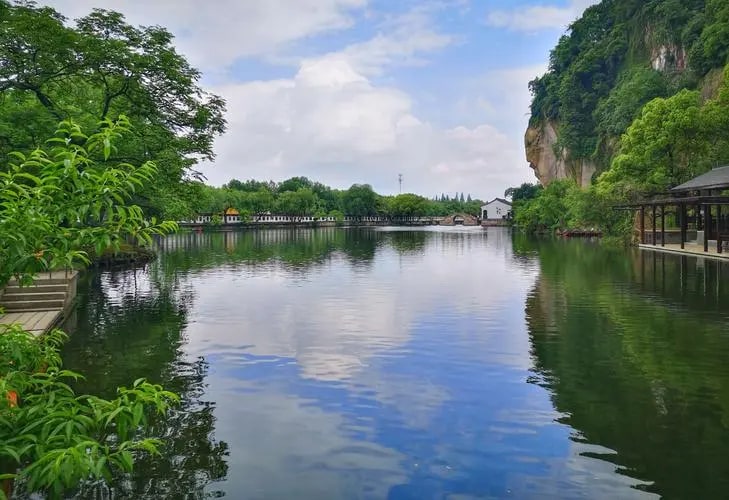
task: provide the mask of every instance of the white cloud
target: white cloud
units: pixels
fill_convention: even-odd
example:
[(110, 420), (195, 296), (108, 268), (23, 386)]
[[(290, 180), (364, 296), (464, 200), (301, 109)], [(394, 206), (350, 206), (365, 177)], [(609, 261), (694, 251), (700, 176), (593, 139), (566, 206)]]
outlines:
[(420, 58), (420, 54), (432, 52), (443, 48), (453, 43), (455, 39), (452, 35), (441, 33), (432, 25), (433, 6), (425, 4), (405, 14), (390, 20), (382, 26), (383, 30), (370, 40), (348, 46), (343, 50), (329, 56), (332, 57), (344, 57), (359, 71), (368, 75), (381, 75), (382, 69), (395, 63), (411, 65), (421, 64), (425, 62)]
[(566, 6), (548, 5), (537, 5), (529, 7), (518, 7), (507, 10), (497, 10), (490, 12), (487, 16), (486, 22), (490, 26), (525, 32), (535, 32), (547, 29), (564, 29), (582, 14), (587, 7), (599, 3), (600, 0), (571, 0)]
[[(470, 108), (471, 120), (446, 127), (430, 123), (417, 112), (411, 96), (392, 85), (377, 83), (390, 81), (390, 70), (397, 66), (425, 64), (429, 55), (457, 42), (457, 38), (440, 30), (435, 22), (445, 9), (461, 3), (431, 1), (419, 4), (403, 14), (392, 15), (365, 11), (368, 0), (221, 0), (213, 8), (192, 0), (148, 2), (129, 0), (108, 6), (124, 13), (132, 24), (162, 24), (178, 36), (176, 42), (192, 63), (224, 82), (208, 89), (227, 98), (228, 132), (216, 142), (217, 163), (201, 167), (211, 183), (220, 185), (234, 177), (282, 180), (293, 175), (305, 175), (341, 188), (364, 181), (384, 193), (397, 190), (397, 173), (404, 173), (406, 190), (428, 195), (466, 190), (483, 199), (503, 194), (504, 188), (532, 177), (524, 159), (521, 132), (498, 125), (499, 115), (483, 108), (493, 96), (485, 96), (478, 107)], [(345, 29), (360, 15), (368, 16), (378, 30), (375, 36), (305, 60), (291, 56), (300, 50), (296, 42), (327, 31)], [(257, 59), (280, 61), (294, 68), (291, 77), (273, 80), (234, 81), (225, 67), (238, 59)], [(86, 14), (99, 3), (88, 0), (56, 0), (51, 3), (71, 18)], [(454, 107), (456, 97), (434, 105)]]
[(71, 19), (77, 18), (87, 14), (95, 7), (119, 11), (125, 14), (129, 22), (136, 25), (158, 25), (165, 26), (176, 35), (176, 44), (181, 52), (188, 56), (192, 64), (206, 70), (217, 71), (242, 57), (271, 54), (298, 40), (330, 31), (348, 28), (354, 23), (353, 14), (367, 6), (367, 0), (216, 0), (207, 4), (198, 0), (127, 0), (104, 3), (97, 0), (46, 0), (49, 4)]
[(404, 173), (406, 189), (428, 195), (468, 190), (475, 196), (489, 197), (502, 194), (506, 186), (525, 180), (529, 173), (524, 160), (520, 138), (508, 137), (493, 126), (484, 123), (471, 127), (439, 128), (415, 116), (410, 96), (394, 88), (376, 86), (364, 75), (356, 71), (346, 58), (328, 57), (303, 62), (297, 74), (291, 79), (233, 84), (214, 89), (228, 100), (229, 132), (216, 143), (217, 162), (202, 169), (213, 183), (220, 184), (234, 178), (269, 178), (280, 180), (296, 175), (306, 175), (343, 188), (354, 182), (367, 182), (383, 192), (394, 192), (398, 173)]
[(547, 70), (547, 64), (539, 64), (513, 68), (493, 70), (463, 82), (458, 92), (461, 97), (456, 103), (456, 118), (466, 124), (476, 116), (503, 131), (508, 131), (521, 138), (527, 127), (530, 115), (531, 96), (528, 87), (529, 82), (535, 78), (544, 74)]

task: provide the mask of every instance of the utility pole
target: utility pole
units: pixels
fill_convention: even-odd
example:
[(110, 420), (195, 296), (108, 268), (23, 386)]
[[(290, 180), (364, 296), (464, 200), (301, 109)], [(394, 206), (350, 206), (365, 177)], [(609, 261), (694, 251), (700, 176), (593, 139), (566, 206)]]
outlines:
[(402, 194), (402, 190), (403, 174), (399, 173), (401, 174), (398, 174), (399, 188), (399, 193)]

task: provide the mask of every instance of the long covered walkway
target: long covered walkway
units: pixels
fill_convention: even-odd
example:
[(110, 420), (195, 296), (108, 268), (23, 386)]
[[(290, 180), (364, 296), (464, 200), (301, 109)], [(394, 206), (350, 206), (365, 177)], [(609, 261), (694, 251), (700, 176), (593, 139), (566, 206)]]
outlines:
[(638, 211), (639, 236), (639, 247), (644, 248), (658, 249), (678, 253), (695, 254), (707, 256), (729, 256), (729, 194), (729, 167), (721, 167), (708, 172), (672, 189), (667, 195), (648, 200), (644, 200), (624, 208)]

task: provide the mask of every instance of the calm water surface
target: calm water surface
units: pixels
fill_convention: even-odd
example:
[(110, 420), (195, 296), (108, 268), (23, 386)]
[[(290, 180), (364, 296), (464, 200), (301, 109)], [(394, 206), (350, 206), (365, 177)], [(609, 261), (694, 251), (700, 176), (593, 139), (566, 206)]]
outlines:
[(79, 306), (69, 325), (73, 335), (65, 353), (68, 367), (89, 375), (81, 389), (110, 397), (115, 387), (144, 376), (182, 394), (184, 404), (160, 430), (168, 443), (163, 457), (142, 462), (134, 475), (112, 494), (118, 498), (199, 498), (216, 495), (234, 499), (423, 498), (724, 498), (729, 485), (729, 264), (642, 252), (610, 251), (586, 242), (532, 241), (498, 229), (358, 230), (330, 229), (175, 235), (161, 242), (161, 257), (145, 270), (88, 273), (81, 285)]

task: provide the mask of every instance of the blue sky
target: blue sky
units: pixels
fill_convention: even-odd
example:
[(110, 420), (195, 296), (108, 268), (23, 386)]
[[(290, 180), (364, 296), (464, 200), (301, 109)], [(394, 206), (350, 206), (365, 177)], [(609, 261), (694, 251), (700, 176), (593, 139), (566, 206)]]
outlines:
[(141, 0), (55, 0), (48, 3), (73, 20), (97, 6), (121, 11), (132, 24), (165, 25), (176, 37), (177, 47), (204, 73), (203, 86), (227, 99), (229, 131), (216, 142), (217, 161), (201, 167), (211, 184), (219, 185), (235, 177), (280, 180), (301, 174), (343, 189), (354, 183), (368, 183), (381, 193), (395, 193), (398, 173), (403, 173), (405, 190), (429, 196), (462, 191), (484, 199), (500, 196), (508, 186), (535, 180), (523, 153), (523, 137), (528, 115), (528, 81), (545, 71), (549, 52), (568, 25), (596, 0), (219, 0), (211, 3), (198, 0), (161, 0), (151, 3)]

